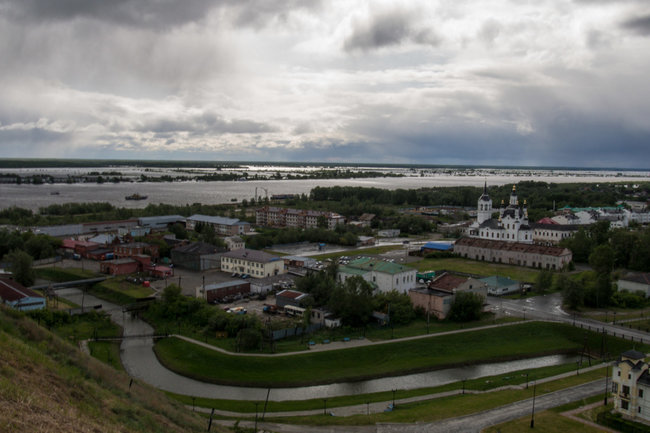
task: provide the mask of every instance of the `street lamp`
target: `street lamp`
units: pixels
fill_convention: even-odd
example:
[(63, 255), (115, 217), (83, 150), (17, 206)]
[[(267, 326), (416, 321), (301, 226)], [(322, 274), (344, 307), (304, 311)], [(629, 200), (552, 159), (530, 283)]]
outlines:
[(531, 419), (530, 428), (534, 428), (534, 417), (535, 405), (536, 387), (536, 381), (534, 384), (533, 401), (532, 406), (532, 410)]
[(609, 391), (608, 387), (609, 369), (609, 365), (607, 365), (606, 368), (606, 381), (605, 388), (604, 401), (604, 405), (606, 406), (608, 402), (608, 391)]
[(326, 403), (327, 399), (323, 399), (324, 404), (323, 409), (323, 415), (326, 415)]

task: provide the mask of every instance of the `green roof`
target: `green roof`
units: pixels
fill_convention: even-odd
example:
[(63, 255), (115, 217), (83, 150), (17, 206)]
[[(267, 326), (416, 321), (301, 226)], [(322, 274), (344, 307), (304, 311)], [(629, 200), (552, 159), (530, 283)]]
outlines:
[(352, 268), (366, 272), (373, 271), (391, 274), (392, 275), (409, 271), (414, 271), (415, 269), (403, 265), (371, 258), (365, 257), (353, 261), (344, 267), (348, 269)]
[(510, 286), (514, 284), (518, 284), (519, 282), (511, 279), (507, 277), (499, 276), (491, 276), (484, 278), (480, 279), (480, 281), (486, 283), (488, 286), (497, 288)]
[(359, 275), (361, 276), (367, 273), (368, 271), (360, 269), (352, 268), (345, 266), (340, 266), (338, 270), (338, 272), (348, 274), (355, 275)]

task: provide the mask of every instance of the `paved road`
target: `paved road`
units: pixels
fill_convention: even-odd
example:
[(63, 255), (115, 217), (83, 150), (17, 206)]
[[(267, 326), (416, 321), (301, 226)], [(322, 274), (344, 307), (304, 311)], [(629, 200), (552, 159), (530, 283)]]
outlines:
[(588, 318), (570, 314), (562, 310), (562, 299), (559, 293), (549, 295), (541, 296), (518, 300), (489, 297), (488, 300), (492, 310), (498, 314), (507, 315), (513, 315), (530, 319), (536, 319), (558, 321), (599, 332), (606, 331), (608, 335), (614, 335), (618, 337), (622, 337), (631, 341), (631, 348), (634, 341), (647, 343), (650, 342), (650, 334), (645, 332), (610, 323), (606, 323)]

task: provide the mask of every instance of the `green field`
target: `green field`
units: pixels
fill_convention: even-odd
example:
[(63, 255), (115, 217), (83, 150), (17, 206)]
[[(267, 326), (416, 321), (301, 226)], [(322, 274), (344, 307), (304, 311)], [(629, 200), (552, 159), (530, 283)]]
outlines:
[[(173, 338), (160, 340), (155, 346), (156, 353), (161, 362), (170, 369), (186, 376), (207, 382), (253, 386), (295, 386), (359, 380), (390, 375), (396, 375), (476, 363), (531, 357), (545, 354), (578, 352), (586, 341), (591, 353), (598, 353), (601, 346), (601, 335), (577, 329), (564, 324), (531, 322), (525, 324), (468, 332), (461, 335), (455, 334), (341, 350), (274, 357), (249, 356), (243, 357), (224, 354)], [(612, 337), (607, 337), (605, 343), (607, 352), (616, 353), (629, 349), (631, 343)]]
[(62, 282), (86, 279), (97, 277), (97, 274), (92, 271), (75, 268), (48, 267), (46, 268), (39, 268), (35, 269), (36, 276), (39, 278), (54, 282)]
[(409, 266), (413, 267), (419, 271), (431, 270), (443, 270), (480, 275), (486, 277), (496, 275), (508, 277), (515, 280), (523, 282), (534, 282), (539, 271), (530, 268), (478, 261), (461, 258), (446, 258), (444, 259), (425, 259), (409, 264)]
[(151, 296), (154, 292), (151, 288), (142, 286), (137, 284), (133, 284), (126, 281), (124, 277), (118, 277), (109, 279), (97, 284), (93, 285), (88, 292), (102, 299), (121, 305), (133, 303), (137, 301), (137, 299)]

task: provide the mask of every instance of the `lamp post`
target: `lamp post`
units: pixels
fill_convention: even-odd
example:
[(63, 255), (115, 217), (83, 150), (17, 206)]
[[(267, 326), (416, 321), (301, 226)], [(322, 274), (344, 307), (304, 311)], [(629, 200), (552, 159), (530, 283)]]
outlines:
[(395, 396), (396, 390), (394, 389), (393, 388), (392, 393), (393, 396), (392, 401), (393, 409), (395, 409)]
[(255, 402), (255, 411), (256, 409), (255, 416), (255, 421), (254, 432), (257, 433), (257, 429), (258, 415), (258, 408), (259, 402)]
[(327, 399), (323, 399), (324, 404), (323, 409), (323, 415), (326, 415), (326, 403)]
[(606, 406), (608, 402), (608, 393), (609, 389), (608, 387), (609, 369), (609, 365), (607, 365), (606, 368), (606, 379), (605, 388), (604, 401), (604, 405)]
[(533, 400), (532, 409), (531, 419), (530, 428), (534, 428), (534, 417), (535, 405), (536, 387), (536, 381), (534, 384)]

